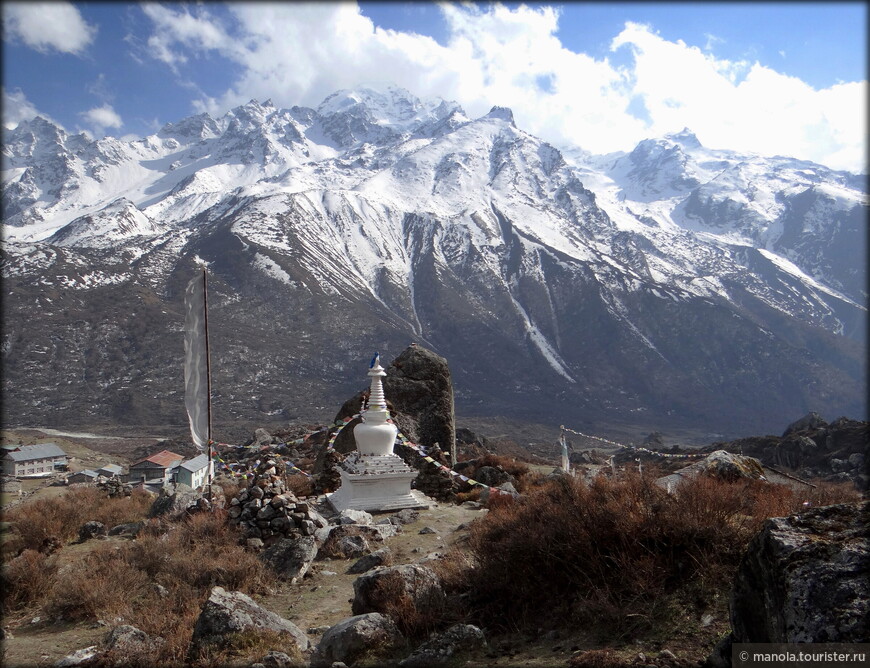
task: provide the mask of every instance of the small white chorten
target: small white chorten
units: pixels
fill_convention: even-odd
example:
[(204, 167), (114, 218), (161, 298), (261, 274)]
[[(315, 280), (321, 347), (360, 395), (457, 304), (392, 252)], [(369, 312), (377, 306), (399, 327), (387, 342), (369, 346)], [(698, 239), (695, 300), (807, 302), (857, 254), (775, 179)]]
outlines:
[(330, 504), (338, 512), (347, 509), (363, 510), (369, 512), (398, 510), (408, 508), (429, 508), (429, 502), (421, 492), (411, 489), (410, 484), (417, 474), (393, 450), (398, 430), (390, 421), (381, 380), (386, 374), (375, 354), (368, 375), (371, 379), (370, 393), (366, 409), (361, 414), (362, 422), (353, 429), (357, 450), (350, 453), (340, 465), (341, 487), (327, 497)]

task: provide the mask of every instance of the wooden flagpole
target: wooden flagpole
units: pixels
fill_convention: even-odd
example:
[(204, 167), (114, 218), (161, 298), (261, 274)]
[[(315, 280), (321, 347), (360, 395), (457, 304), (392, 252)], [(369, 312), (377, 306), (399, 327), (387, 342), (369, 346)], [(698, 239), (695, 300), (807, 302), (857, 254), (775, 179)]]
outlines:
[(206, 369), (207, 401), (207, 422), (208, 460), (207, 464), (208, 468), (208, 499), (210, 506), (212, 503), (213, 463), (212, 443), (212, 417), (211, 394), (211, 378), (208, 323), (207, 273), (206, 267), (202, 267), (203, 289), (204, 317)]

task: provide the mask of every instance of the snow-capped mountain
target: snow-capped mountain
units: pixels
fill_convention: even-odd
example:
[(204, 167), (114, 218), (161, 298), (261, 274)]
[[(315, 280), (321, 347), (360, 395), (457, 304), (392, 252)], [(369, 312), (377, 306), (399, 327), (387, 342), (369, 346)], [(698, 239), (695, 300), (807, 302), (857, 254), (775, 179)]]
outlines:
[(37, 117), (3, 136), (4, 402), (11, 422), (92, 423), (107, 419), (150, 424), (183, 422), (181, 295), (198, 261), (209, 265), (216, 418), (257, 421), (331, 412), (360, 382), (359, 368), (376, 348), (389, 357), (416, 340), (447, 357), (455, 376), (458, 412), (577, 424), (689, 425), (734, 433), (776, 428), (808, 410), (864, 416), (867, 194), (864, 179), (807, 162), (706, 149), (689, 131), (640, 143), (631, 153), (600, 156), (558, 149), (518, 129), (508, 108), (471, 120), (456, 103), (422, 99), (393, 87), (338, 91), (314, 109), (251, 102), (214, 119), (205, 113), (173, 123), (138, 141), (86, 140)]

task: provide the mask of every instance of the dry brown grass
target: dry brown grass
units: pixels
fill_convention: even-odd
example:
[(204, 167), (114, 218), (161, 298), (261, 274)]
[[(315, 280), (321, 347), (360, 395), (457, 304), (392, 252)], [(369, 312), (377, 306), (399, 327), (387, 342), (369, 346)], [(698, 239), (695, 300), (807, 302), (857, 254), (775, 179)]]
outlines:
[(302, 653), (289, 634), (261, 629), (256, 631), (246, 631), (229, 634), (224, 636), (220, 645), (210, 645), (199, 650), (196, 655), (188, 658), (191, 664), (203, 668), (248, 668), (254, 661), (258, 661), (271, 651), (279, 651), (288, 655), (294, 667), (305, 665)]
[(315, 492), (313, 479), (299, 473), (285, 476), (285, 480), (288, 490), (298, 497), (312, 496)]
[[(104, 620), (112, 624), (129, 623), (150, 635), (163, 638), (165, 642), (126, 657), (122, 651), (113, 651), (110, 658), (125, 665), (143, 666), (158, 665), (177, 666), (188, 665), (186, 655), (194, 623), (212, 587), (219, 586), (253, 595), (268, 593), (270, 579), (266, 566), (240, 545), (237, 530), (228, 524), (225, 511), (193, 514), (176, 523), (151, 518), (134, 541), (95, 542), (94, 547), (58, 570), (56, 557), (26, 547), (20, 555), (9, 560), (3, 570), (4, 610), (39, 609), (49, 618), (74, 622)], [(43, 545), (52, 538), (70, 541), (84, 522), (94, 520), (110, 525), (144, 520), (152, 498), (135, 493), (132, 497), (110, 499), (94, 488), (70, 489), (62, 498), (24, 505), (9, 515), (21, 545)], [(205, 657), (205, 665), (224, 665), (230, 654)], [(234, 651), (248, 649), (255, 654), (262, 648), (243, 644)], [(249, 665), (269, 650), (241, 661)]]
[(73, 488), (61, 497), (39, 500), (11, 509), (5, 519), (11, 523), (21, 549), (43, 550), (55, 543), (65, 544), (77, 537), (79, 528), (88, 521), (98, 521), (110, 528), (115, 525), (142, 520), (154, 499), (146, 492), (137, 489), (130, 497), (108, 498), (105, 492), (94, 487)]

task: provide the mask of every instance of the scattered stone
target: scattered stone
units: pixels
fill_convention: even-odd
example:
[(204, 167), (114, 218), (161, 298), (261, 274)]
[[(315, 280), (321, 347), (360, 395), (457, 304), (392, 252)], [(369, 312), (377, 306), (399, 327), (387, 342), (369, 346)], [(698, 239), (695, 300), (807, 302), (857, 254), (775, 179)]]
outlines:
[(463, 502), (459, 507), (475, 510), (479, 510), (483, 507), (482, 504), (475, 501), (468, 500)]
[(505, 471), (501, 467), (483, 466), (478, 468), (475, 474), (475, 480), (490, 487), (497, 487), (501, 484), (506, 482), (513, 481), (512, 476)]
[(79, 530), (79, 540), (82, 542), (95, 538), (102, 538), (107, 536), (108, 532), (106, 527), (103, 523), (95, 521), (88, 521)]
[(353, 509), (343, 509), (337, 517), (337, 524), (352, 524), (373, 525), (373, 516), (366, 511)]
[(484, 650), (488, 648), (483, 632), (476, 626), (465, 624), (457, 624), (441, 634), (435, 636), (418, 647), (413, 653), (398, 664), (402, 668), (426, 668), (430, 666), (439, 666), (452, 665), (456, 663), (459, 655)]
[(95, 657), (100, 653), (97, 649), (96, 644), (76, 651), (64, 657), (53, 664), (57, 668), (64, 668), (70, 666), (77, 666), (89, 661)]
[(291, 638), (302, 651), (308, 649), (308, 638), (295, 624), (260, 606), (249, 597), (241, 592), (227, 592), (223, 587), (214, 587), (196, 622), (191, 640), (190, 651), (192, 655), (209, 644), (223, 645), (228, 634), (250, 630), (262, 629), (285, 633)]
[(421, 529), (421, 530), (417, 533), (421, 535), (434, 534), (436, 533), (436, 531), (430, 527), (426, 526)]
[(373, 543), (382, 543), (384, 539), (383, 529), (394, 529), (393, 525), (363, 525), (347, 524), (333, 527), (324, 541), (318, 553), (318, 557), (358, 558), (373, 551), (371, 545)]
[(152, 637), (134, 626), (128, 625), (121, 625), (113, 628), (108, 634), (106, 638), (106, 648), (112, 650), (117, 650), (129, 655), (151, 652), (158, 648), (166, 642), (162, 637)]
[(266, 668), (289, 668), (294, 665), (293, 661), (290, 656), (283, 652), (272, 650), (261, 659), (260, 663)]
[(117, 525), (108, 530), (108, 535), (111, 536), (136, 537), (141, 531), (145, 524), (146, 523), (139, 521), (141, 522), (134, 522)]
[(417, 521), (420, 515), (419, 511), (408, 508), (409, 509), (404, 509), (392, 515), (388, 520), (392, 523), (398, 525), (410, 524)]
[(387, 656), (403, 644), (404, 640), (392, 619), (380, 613), (373, 612), (366, 614), (361, 614), (343, 620), (326, 631), (311, 657), (311, 668), (325, 668), (335, 666), (335, 661), (351, 665), (365, 659), (370, 661)]
[(303, 536), (296, 539), (282, 539), (275, 543), (260, 555), (260, 559), (266, 563), (277, 574), (279, 579), (295, 583), (302, 579), (308, 571), (318, 552), (315, 539), (311, 536)]
[(388, 565), (392, 559), (392, 553), (389, 547), (383, 547), (375, 551), (358, 559), (347, 571), (348, 574), (362, 574), (380, 566)]

